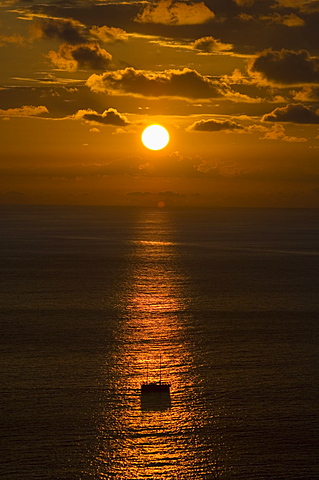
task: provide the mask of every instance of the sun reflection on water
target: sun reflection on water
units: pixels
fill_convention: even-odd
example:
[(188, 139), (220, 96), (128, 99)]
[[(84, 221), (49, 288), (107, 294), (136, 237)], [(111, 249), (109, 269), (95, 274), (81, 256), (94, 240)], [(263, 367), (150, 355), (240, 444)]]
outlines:
[[(186, 314), (184, 286), (187, 280), (176, 266), (176, 255), (173, 238), (167, 239), (167, 213), (162, 211), (154, 218), (141, 218), (136, 228), (137, 239), (133, 239), (134, 250), (131, 262), (133, 266), (129, 276), (123, 305), (125, 317), (118, 333), (118, 347), (114, 362), (114, 375), (117, 394), (113, 404), (105, 406), (102, 422), (102, 443), (97, 460), (99, 478), (114, 478), (118, 480), (141, 479), (201, 479), (205, 468), (207, 469), (207, 454), (204, 450), (199, 432), (203, 419), (196, 414), (196, 376), (192, 367), (192, 360), (183, 326), (183, 319)], [(149, 381), (158, 381), (161, 375), (162, 381), (171, 383), (171, 396), (160, 401), (156, 398), (146, 402), (140, 397), (140, 385), (147, 377)], [(159, 372), (160, 357), (162, 366)]]

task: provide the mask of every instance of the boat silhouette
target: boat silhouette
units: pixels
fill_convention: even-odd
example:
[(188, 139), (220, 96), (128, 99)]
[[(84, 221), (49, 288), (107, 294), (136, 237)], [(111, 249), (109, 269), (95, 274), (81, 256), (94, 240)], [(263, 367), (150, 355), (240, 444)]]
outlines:
[(141, 388), (141, 394), (154, 393), (170, 393), (170, 384), (164, 383), (160, 382), (155, 382), (145, 383), (147, 382), (142, 383)]
[(162, 382), (161, 375), (161, 367), (162, 369), (161, 361), (161, 357), (160, 360), (160, 376), (159, 381), (155, 382), (149, 382), (148, 377), (148, 365), (147, 368), (147, 376), (146, 381), (141, 384), (141, 395), (150, 394), (170, 394), (170, 389), (171, 385), (168, 383)]

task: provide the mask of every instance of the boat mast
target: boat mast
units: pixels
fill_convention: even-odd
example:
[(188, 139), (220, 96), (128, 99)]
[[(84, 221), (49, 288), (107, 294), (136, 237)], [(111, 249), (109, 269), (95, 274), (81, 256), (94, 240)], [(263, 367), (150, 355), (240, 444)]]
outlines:
[(160, 356), (160, 381), (159, 382), (161, 386), (161, 354)]

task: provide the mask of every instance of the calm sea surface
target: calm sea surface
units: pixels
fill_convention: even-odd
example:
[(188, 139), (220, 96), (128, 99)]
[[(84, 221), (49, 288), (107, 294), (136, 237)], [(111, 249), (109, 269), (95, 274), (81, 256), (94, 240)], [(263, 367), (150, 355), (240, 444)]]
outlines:
[[(310, 480), (319, 478), (319, 399), (318, 382), (319, 352), (319, 210), (265, 210), (261, 209), (179, 210), (97, 207), (1, 206), (0, 210), (1, 228), (1, 329), (0, 344), (1, 380), (1, 433), (0, 478), (4, 480), (33, 480), (234, 479)], [(172, 384), (170, 402), (141, 402), (139, 387), (149, 373), (149, 379), (158, 380), (160, 356), (162, 363), (162, 379)]]

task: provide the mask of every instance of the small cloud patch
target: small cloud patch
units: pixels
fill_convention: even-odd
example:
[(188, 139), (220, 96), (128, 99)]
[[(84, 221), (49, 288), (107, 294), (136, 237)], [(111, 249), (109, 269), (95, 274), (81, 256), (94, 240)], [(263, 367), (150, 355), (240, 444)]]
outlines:
[(211, 36), (206, 36), (208, 37), (203, 37), (198, 39), (193, 43), (193, 47), (194, 49), (204, 53), (210, 53), (227, 51), (232, 50), (233, 46), (234, 45), (230, 44), (223, 43), (218, 39), (215, 38)]
[[(90, 109), (86, 110), (80, 110), (75, 114), (74, 118), (78, 120), (78, 119), (82, 119), (88, 123), (94, 124), (105, 125), (110, 125), (124, 127), (129, 125), (130, 123), (125, 116), (120, 114), (117, 110), (113, 108), (109, 108), (109, 109), (100, 114)], [(91, 129), (91, 131), (98, 131), (98, 129)]]
[(50, 51), (47, 56), (56, 68), (72, 72), (78, 70), (105, 70), (109, 68), (112, 58), (111, 54), (104, 49), (101, 48), (97, 43), (73, 45), (65, 43), (59, 46), (58, 52)]
[(206, 120), (201, 120), (197, 121), (191, 125), (186, 129), (189, 131), (214, 132), (222, 131), (223, 130), (227, 131), (242, 130), (246, 129), (241, 125), (235, 122), (228, 120), (222, 121), (211, 119)]

